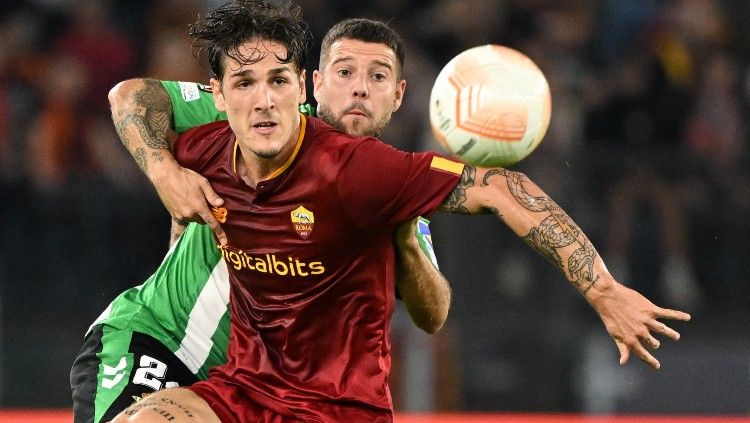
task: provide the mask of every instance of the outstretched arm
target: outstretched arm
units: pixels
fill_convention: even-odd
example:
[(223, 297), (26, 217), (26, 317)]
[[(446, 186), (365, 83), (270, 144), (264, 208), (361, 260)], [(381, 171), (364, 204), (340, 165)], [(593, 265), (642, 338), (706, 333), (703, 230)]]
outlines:
[(110, 90), (108, 97), (116, 130), (121, 140), (138, 165), (151, 181), (165, 206), (177, 222), (193, 221), (204, 222), (209, 225), (216, 234), (221, 244), (226, 244), (226, 236), (208, 206), (220, 207), (223, 201), (213, 190), (207, 180), (198, 174), (179, 165), (170, 152), (170, 147), (178, 135), (171, 129), (172, 113), (171, 100), (163, 85), (158, 80), (148, 79), (131, 79), (118, 84)]
[(470, 214), (493, 213), (528, 244), (562, 271), (566, 278), (586, 299), (598, 313), (609, 334), (614, 340), (620, 353), (620, 365), (625, 364), (632, 353), (657, 370), (661, 365), (648, 350), (656, 350), (661, 343), (652, 335), (652, 331), (663, 335), (676, 341), (680, 338), (678, 333), (657, 319), (690, 320), (690, 315), (683, 312), (659, 307), (637, 292), (618, 283), (610, 274), (601, 258), (586, 236), (570, 217), (536, 185), (523, 174), (499, 168), (492, 169), (478, 168), (467, 165), (458, 185), (442, 205), (442, 209), (449, 212)]
[(451, 292), (448, 282), (432, 263), (421, 248), (415, 235), (419, 218), (415, 218), (401, 224), (396, 232), (397, 252), (397, 286), (409, 314), (416, 326), (430, 334), (437, 332), (442, 326), (447, 318), (451, 299)]

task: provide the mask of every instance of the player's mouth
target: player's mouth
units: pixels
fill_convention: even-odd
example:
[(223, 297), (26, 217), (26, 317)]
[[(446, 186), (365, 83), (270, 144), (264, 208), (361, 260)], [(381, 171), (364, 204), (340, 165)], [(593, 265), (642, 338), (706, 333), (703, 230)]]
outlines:
[(347, 107), (343, 112), (343, 116), (349, 115), (355, 117), (359, 117), (370, 118), (372, 114), (366, 106), (360, 102), (356, 102)]
[(347, 114), (357, 116), (367, 117), (369, 115), (363, 111), (358, 109), (354, 109), (347, 112)]
[(252, 125), (254, 131), (262, 135), (267, 135), (273, 132), (277, 128), (278, 124), (272, 121), (262, 121), (256, 123)]

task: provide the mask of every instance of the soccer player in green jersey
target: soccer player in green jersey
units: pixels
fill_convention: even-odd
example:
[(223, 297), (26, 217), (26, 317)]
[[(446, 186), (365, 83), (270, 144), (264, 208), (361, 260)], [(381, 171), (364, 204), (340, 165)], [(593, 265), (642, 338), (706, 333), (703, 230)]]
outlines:
[[(171, 143), (162, 153), (173, 151), (181, 163), (208, 178), (226, 202), (226, 236), (219, 236), (230, 267), (232, 322), (228, 364), (217, 367), (206, 380), (189, 387), (160, 390), (120, 414), (114, 421), (152, 421), (163, 416), (173, 421), (391, 421), (393, 416), (388, 388), (389, 354), (387, 332), (395, 269), (383, 257), (393, 257), (394, 225), (435, 209), (462, 214), (491, 213), (553, 263), (596, 310), (619, 349), (623, 364), (631, 352), (657, 369), (660, 365), (648, 350), (660, 347), (652, 331), (676, 340), (680, 335), (657, 319), (690, 319), (686, 313), (660, 308), (615, 280), (583, 232), (537, 185), (518, 172), (465, 165), (432, 152), (409, 154), (387, 147), (374, 138), (346, 136), (317, 119), (300, 116), (296, 108), (304, 99), (305, 26), (294, 4), (280, 7), (266, 0), (238, 0), (207, 15), (190, 34), (203, 41), (215, 77), (210, 81), (217, 107), (228, 112), (228, 121), (204, 125)], [(391, 97), (392, 108), (400, 103), (402, 91), (398, 51), (374, 42), (340, 39), (321, 57), (321, 71), (313, 75), (316, 99), (328, 101), (330, 114), (356, 126), (376, 123), (367, 97), (381, 88)], [(113, 117), (131, 152), (138, 150), (126, 140), (143, 127), (131, 122), (132, 113), (113, 109)], [(326, 223), (307, 240), (313, 225), (289, 225), (289, 213), (302, 209)], [(351, 59), (354, 52), (375, 57), (382, 72), (357, 72)], [(283, 271), (272, 272), (260, 255), (276, 259), (276, 253), (296, 264), (296, 275), (280, 260)]]
[[(461, 174), (454, 189), (441, 205), (444, 210), (456, 213), (495, 213), (507, 225), (541, 253), (552, 259), (554, 263), (564, 274), (569, 282), (580, 291), (600, 315), (609, 333), (615, 340), (621, 354), (621, 363), (626, 362), (631, 351), (651, 365), (658, 368), (659, 364), (647, 350), (658, 348), (659, 342), (652, 336), (651, 331), (665, 335), (676, 340), (680, 335), (656, 319), (663, 318), (671, 318), (685, 320), (689, 318), (687, 314), (660, 308), (655, 306), (639, 294), (620, 285), (608, 272), (602, 261), (581, 231), (540, 189), (521, 174), (500, 169), (485, 169), (460, 165), (445, 159), (432, 161), (428, 170), (424, 168), (425, 159), (435, 154), (416, 155), (422, 173), (430, 172), (430, 184), (434, 181), (434, 192), (442, 188), (438, 186), (438, 178), (447, 178), (446, 174), (437, 171)], [(215, 97), (225, 102), (223, 107), (234, 112), (234, 118), (242, 121), (248, 104), (256, 103), (265, 105), (258, 110), (265, 111), (276, 104), (283, 105), (282, 118), (270, 123), (283, 127), (267, 145), (286, 153), (280, 157), (274, 156), (274, 165), (281, 164), (290, 157), (292, 143), (296, 138), (295, 131), (301, 140), (304, 127), (295, 128), (291, 121), (312, 122), (311, 127), (313, 131), (327, 131), (318, 120), (304, 118), (300, 120), (295, 111), (296, 103), (304, 92), (300, 83), (304, 78), (304, 72), (301, 68), (302, 59), (293, 63), (294, 77), (289, 88), (279, 89), (280, 93), (262, 95), (272, 92), (279, 77), (271, 77), (279, 63), (285, 68), (281, 71), (288, 73), (289, 65), (283, 59), (290, 50), (299, 49), (299, 39), (286, 39), (277, 33), (267, 38), (240, 40), (238, 48), (248, 51), (260, 51), (262, 57), (255, 62), (241, 55), (242, 63), (230, 55), (231, 60), (214, 55), (212, 64), (225, 64), (225, 59), (234, 70), (243, 69), (240, 73), (233, 74), (229, 80), (255, 80), (258, 74), (263, 76), (259, 83), (260, 88), (253, 90), (245, 96), (239, 94), (244, 86), (228, 84), (221, 86), (221, 79), (226, 76), (225, 69), (217, 70), (217, 66), (212, 67), (219, 81), (212, 81)], [(396, 53), (369, 40), (359, 43), (344, 39), (330, 52), (330, 58), (322, 53), (321, 67), (322, 71), (314, 76), (316, 98), (323, 104), (326, 99), (333, 103), (337, 101), (337, 94), (353, 95), (355, 100), (371, 93), (367, 78), (358, 77), (336, 86), (337, 75), (346, 80), (353, 68), (331, 65), (349, 61), (352, 57), (348, 54), (358, 49), (383, 56), (387, 67), (395, 63)], [(163, 416), (168, 412), (171, 419), (185, 418), (189, 413), (191, 418), (197, 415), (216, 420), (217, 414), (210, 409), (215, 405), (199, 399), (192, 390), (177, 389), (155, 394), (153, 400), (125, 412), (121, 417), (125, 420), (130, 416), (145, 421), (156, 413)], [(151, 121), (143, 118), (147, 112), (142, 111), (135, 114), (113, 109), (113, 116), (118, 125), (118, 130), (128, 147), (142, 166), (149, 162), (158, 164), (159, 158), (164, 161), (165, 155), (152, 156), (152, 153), (168, 153), (167, 146), (147, 144), (148, 149), (130, 143), (134, 135), (149, 127), (142, 124)], [(340, 113), (346, 114), (343, 118), (354, 124), (360, 125), (379, 122), (364, 106), (364, 102), (349, 110), (341, 107), (345, 102), (342, 96), (337, 104), (330, 105), (331, 116), (341, 117)], [(260, 179), (266, 170), (272, 175), (275, 169), (258, 169), (258, 163), (267, 157), (251, 149), (258, 146), (256, 142), (258, 137), (248, 137), (250, 146), (244, 144), (240, 146), (249, 148), (253, 154), (243, 154), (243, 176)], [(234, 383), (234, 379), (226, 379), (224, 383), (220, 381), (222, 391), (231, 391), (227, 396), (211, 396), (217, 402), (234, 402), (238, 409), (247, 405), (237, 402), (238, 398), (250, 398), (252, 389), (248, 386), (240, 386)], [(170, 169), (168, 163), (163, 180), (177, 181), (178, 191), (184, 192), (187, 180), (200, 181), (189, 172), (178, 170), (178, 177), (174, 177), (174, 166)], [(370, 389), (355, 392), (356, 398), (378, 396), (378, 410), (384, 409), (384, 417), (388, 418), (390, 410), (385, 410), (388, 395)], [(197, 208), (193, 210), (216, 231), (219, 239), (223, 244), (226, 239), (217, 222), (222, 219), (222, 214), (213, 219), (211, 214)], [(287, 412), (269, 403), (263, 397), (257, 399), (258, 404), (247, 404), (252, 405), (250, 412), (265, 411), (275, 415), (282, 413), (286, 416)], [(398, 152), (382, 149), (376, 141), (367, 144), (365, 152), (374, 151), (380, 160), (376, 165), (382, 165), (382, 158), (399, 156)], [(182, 215), (188, 217), (194, 212), (174, 211), (182, 206), (167, 200), (180, 200), (180, 195), (166, 199), (163, 190), (159, 194), (177, 219)], [(198, 186), (198, 203), (202, 203), (205, 196), (213, 206), (220, 206), (221, 201), (214, 193), (205, 191), (206, 184)], [(392, 100), (391, 110), (398, 105), (405, 86), (401, 85), (396, 91), (388, 94)], [(345, 411), (356, 412), (356, 404), (346, 402), (333, 404)], [(566, 237), (560, 245), (550, 243), (550, 238), (561, 231)], [(357, 374), (375, 379), (387, 374), (387, 367), (380, 372), (371, 376), (359, 369)], [(338, 146), (347, 145), (353, 141), (337, 132), (336, 140), (343, 140)], [(323, 156), (323, 147), (319, 146), (308, 149), (319, 157)], [(437, 197), (440, 193), (434, 193), (429, 199), (431, 208), (436, 206), (435, 201), (443, 199)], [(222, 366), (223, 368), (240, 370), (241, 360), (235, 360), (233, 366)], [(252, 233), (237, 233), (235, 225), (232, 234), (242, 236), (244, 240), (252, 237)], [(357, 352), (357, 358), (364, 357), (369, 363), (376, 361), (374, 357)], [(317, 400), (318, 412), (325, 412), (326, 402)], [(386, 86), (390, 88), (398, 87), (400, 79), (395, 81), (387, 81)], [(360, 155), (356, 164), (367, 165), (363, 157), (373, 157), (373, 155)], [(369, 189), (376, 201), (382, 199), (370, 185)], [(347, 320), (336, 321), (329, 319), (324, 321), (338, 324), (339, 329)], [(232, 356), (236, 353), (237, 338), (233, 337)], [(227, 136), (225, 132), (222, 148), (228, 151)], [(373, 168), (367, 168), (367, 176), (381, 177), (374, 174)], [(219, 408), (224, 412), (235, 411), (222, 404)], [(355, 196), (356, 191), (345, 185), (348, 190), (347, 195)], [(390, 178), (389, 194), (394, 189), (393, 180), (399, 178)], [(390, 239), (381, 239), (381, 244), (390, 247)], [(262, 371), (266, 368), (257, 363), (253, 370)], [(257, 133), (271, 133), (273, 128), (266, 131), (256, 128)], [(241, 391), (244, 396), (236, 397), (230, 393)], [(405, 198), (417, 198), (411, 190)], [(305, 376), (318, 377), (317, 373), (306, 372)], [(233, 313), (240, 311), (244, 314), (248, 311), (235, 307)], [(284, 398), (287, 404), (295, 399), (293, 394), (290, 398)], [(264, 3), (257, 7), (267, 9), (271, 7)], [(342, 389), (356, 390), (356, 386), (347, 386)], [(201, 381), (198, 385), (204, 388), (209, 385)], [(239, 130), (247, 132), (247, 127), (238, 126)], [(151, 179), (157, 181), (162, 178), (151, 175)], [(220, 20), (221, 25), (215, 28), (224, 28), (224, 20)], [(341, 380), (346, 379), (349, 373), (344, 372)], [(161, 183), (156, 183), (160, 190), (165, 189)], [(396, 207), (389, 212), (399, 212), (400, 208)], [(310, 169), (310, 164), (305, 162), (305, 169)], [(429, 207), (425, 205), (419, 209), (425, 211)], [(259, 404), (264, 410), (254, 410)], [(314, 340), (318, 343), (324, 338), (319, 337)], [(210, 128), (218, 128), (222, 125), (211, 125)], [(247, 9), (239, 8), (240, 12), (246, 13)], [(246, 79), (244, 73), (254, 76)], [(289, 190), (297, 185), (283, 187)], [(352, 103), (352, 98), (348, 97), (346, 102)], [(259, 45), (267, 41), (275, 41), (267, 44)], [(265, 154), (270, 150), (258, 150)], [(380, 169), (388, 166), (374, 166)], [(279, 349), (275, 349), (280, 354), (284, 352)], [(267, 124), (261, 128), (271, 128)], [(211, 164), (216, 171), (216, 163)], [(337, 220), (332, 220), (332, 225), (336, 224)], [(237, 348), (247, 348), (246, 344)], [(332, 310), (345, 310), (337, 307)], [(402, 200), (397, 206), (404, 205)], [(212, 145), (203, 143), (203, 147)], [(274, 399), (283, 399), (277, 395)], [(330, 131), (325, 133), (332, 137)], [(232, 290), (233, 299), (236, 292)], [(258, 181), (254, 179), (252, 186)], [(409, 216), (401, 216), (405, 220)], [(247, 284), (239, 287), (247, 288)], [(213, 375), (209, 380), (216, 379)], [(304, 386), (298, 389), (304, 391)], [(360, 205), (370, 203), (356, 203)], [(254, 17), (246, 22), (253, 21)], [(247, 278), (246, 272), (243, 277)]]
[[(225, 362), (229, 328), (228, 299), (229, 284), (227, 270), (209, 226), (173, 221), (170, 249), (159, 268), (143, 285), (129, 289), (115, 299), (89, 329), (85, 343), (71, 371), (75, 422), (107, 421), (143, 395), (164, 388), (187, 385), (206, 378), (211, 367)], [(402, 298), (416, 325), (427, 332), (436, 332), (445, 321), (450, 301), (450, 292), (447, 282), (438, 271), (426, 219), (419, 218), (402, 225), (397, 235), (400, 274), (398, 286)], [(169, 118), (158, 120), (161, 127), (147, 134), (151, 142), (167, 142), (165, 138), (170, 131), (181, 133), (193, 127), (227, 118), (216, 109), (210, 87), (190, 82), (131, 80), (117, 89), (119, 97), (112, 97), (114, 108), (119, 99), (132, 95), (144, 107), (162, 107)], [(348, 32), (336, 36), (356, 37), (360, 34), (381, 33), (379, 41), (387, 45), (395, 33), (381, 22), (359, 20), (333, 27), (332, 31), (348, 28)], [(337, 121), (342, 130), (363, 135), (373, 135), (383, 129), (390, 119), (391, 109), (387, 97), (377, 98), (383, 111), (376, 127), (350, 127)], [(300, 110), (307, 114), (315, 113), (309, 105), (301, 105)], [(139, 162), (148, 174), (145, 162)]]

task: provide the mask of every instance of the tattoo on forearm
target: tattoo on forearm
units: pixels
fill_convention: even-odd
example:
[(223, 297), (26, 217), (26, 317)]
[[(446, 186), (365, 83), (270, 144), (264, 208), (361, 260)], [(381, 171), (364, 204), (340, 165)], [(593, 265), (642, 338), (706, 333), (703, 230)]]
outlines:
[(568, 269), (571, 276), (571, 282), (574, 284), (585, 294), (595, 283), (600, 276), (593, 274), (593, 270), (594, 260), (596, 256), (596, 251), (588, 241), (585, 241), (583, 246), (575, 251), (568, 259)]
[(132, 154), (132, 155), (137, 164), (142, 170), (146, 174), (148, 174), (148, 164), (146, 152), (144, 148), (138, 147)]
[(528, 193), (523, 186), (523, 183), (530, 181), (524, 174), (507, 170), (508, 169), (497, 168), (488, 171), (483, 178), (482, 185), (489, 185), (488, 179), (495, 175), (500, 175), (505, 177), (507, 181), (507, 185), (514, 198), (525, 208), (534, 212), (540, 212), (548, 209), (549, 203), (554, 204), (551, 199), (545, 196), (535, 197)]
[(153, 152), (152, 150), (151, 157), (152, 157), (154, 161), (158, 161), (160, 162), (164, 160), (164, 156), (162, 151), (160, 150), (154, 150)]
[(552, 245), (544, 239), (544, 235), (536, 228), (532, 228), (528, 234), (522, 238), (526, 243), (554, 265), (556, 268), (563, 269), (563, 262), (560, 256)]
[[(523, 238), (525, 242), (560, 269), (578, 289), (585, 293), (595, 284), (600, 276), (594, 274), (593, 268), (597, 253), (580, 229), (570, 217), (552, 200), (546, 196), (532, 196), (523, 185), (530, 181), (523, 174), (502, 169), (490, 169), (482, 179), (482, 185), (487, 185), (489, 178), (495, 175), (500, 175), (506, 178), (509, 190), (519, 204), (526, 209), (533, 212), (540, 212), (548, 214), (536, 228), (532, 228), (528, 234)], [(577, 244), (578, 248), (564, 261), (557, 250)]]
[(452, 192), (448, 196), (441, 205), (442, 209), (448, 212), (455, 213), (468, 214), (469, 212), (468, 208), (464, 205), (467, 199), (466, 194), (466, 190), (474, 186), (475, 182), (475, 177), (476, 171), (474, 167), (466, 164), (458, 184)]

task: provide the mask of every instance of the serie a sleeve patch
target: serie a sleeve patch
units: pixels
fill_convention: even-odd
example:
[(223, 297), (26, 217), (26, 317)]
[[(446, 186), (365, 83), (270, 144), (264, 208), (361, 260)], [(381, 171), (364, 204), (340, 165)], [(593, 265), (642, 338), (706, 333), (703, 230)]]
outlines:
[(459, 175), (462, 174), (464, 168), (464, 164), (462, 163), (446, 159), (435, 155), (432, 159), (430, 166), (433, 169), (439, 170)]

